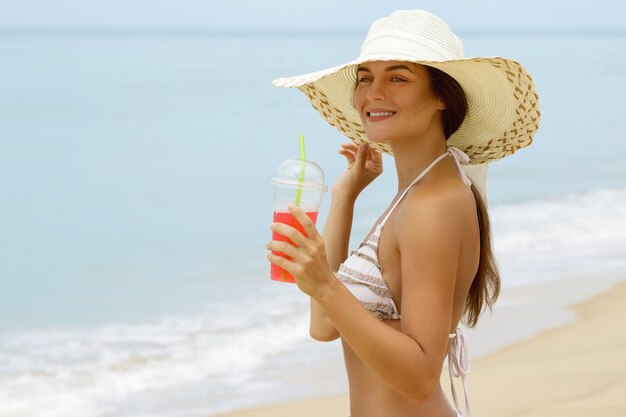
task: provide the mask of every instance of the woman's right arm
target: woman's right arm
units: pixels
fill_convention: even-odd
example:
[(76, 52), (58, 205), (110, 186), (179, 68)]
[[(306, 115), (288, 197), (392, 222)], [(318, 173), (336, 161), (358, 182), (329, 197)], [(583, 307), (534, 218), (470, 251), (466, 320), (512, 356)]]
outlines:
[[(355, 202), (360, 192), (382, 172), (382, 157), (379, 152), (371, 151), (365, 143), (359, 147), (352, 143), (345, 143), (339, 152), (347, 159), (348, 165), (347, 170), (339, 178), (333, 187), (330, 208), (323, 232), (323, 236), (328, 264), (332, 271), (337, 271), (340, 265), (347, 257)], [(311, 299), (310, 328), (310, 334), (314, 339), (322, 341), (331, 341), (339, 338), (339, 333), (322, 308), (315, 300)]]

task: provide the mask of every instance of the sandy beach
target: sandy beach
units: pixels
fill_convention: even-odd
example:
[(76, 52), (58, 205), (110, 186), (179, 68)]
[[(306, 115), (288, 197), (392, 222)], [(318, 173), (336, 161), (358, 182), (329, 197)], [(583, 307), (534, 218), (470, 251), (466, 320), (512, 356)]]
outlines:
[[(544, 325), (550, 329), (533, 333), (520, 327), (520, 333), (528, 338), (497, 348), (486, 345), (481, 348), (488, 353), (473, 360), (469, 377), (469, 389), (473, 415), (484, 417), (566, 417), (588, 416), (621, 417), (626, 416), (626, 333), (623, 320), (626, 315), (626, 280), (622, 279), (615, 283), (600, 279), (589, 281), (594, 277), (583, 277), (578, 280), (557, 282), (531, 293), (533, 297), (549, 299), (552, 293), (563, 294), (560, 300), (566, 304), (559, 307), (561, 317), (553, 311)], [(256, 408), (223, 415), (222, 417), (339, 416), (344, 417), (349, 414), (347, 395)], [(539, 319), (546, 309), (532, 308), (532, 303), (526, 303), (524, 308), (526, 321)], [(581, 302), (585, 288), (589, 288), (590, 282), (598, 287), (600, 282), (604, 282), (603, 292)], [(443, 370), (442, 385), (448, 391), (447, 371)], [(487, 331), (502, 326), (487, 323)], [(509, 318), (512, 326), (523, 321)], [(568, 323), (555, 326), (555, 320)], [(510, 338), (516, 332), (508, 332)]]

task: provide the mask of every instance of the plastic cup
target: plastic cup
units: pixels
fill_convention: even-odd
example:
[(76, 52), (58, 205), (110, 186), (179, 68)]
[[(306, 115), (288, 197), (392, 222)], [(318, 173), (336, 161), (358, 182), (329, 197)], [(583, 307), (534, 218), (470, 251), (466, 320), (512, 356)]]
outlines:
[[(275, 190), (273, 222), (279, 222), (287, 224), (297, 229), (306, 236), (304, 230), (288, 210), (289, 204), (297, 204), (315, 224), (317, 219), (322, 197), (327, 188), (324, 181), (324, 174), (321, 168), (315, 162), (294, 159), (290, 159), (281, 163), (278, 167), (275, 176), (271, 178)], [(295, 283), (294, 277), (284, 269), (272, 263), (270, 275), (272, 280), (291, 283)], [(291, 240), (273, 231), (271, 240), (286, 241), (293, 244)], [(273, 251), (272, 253), (291, 260), (283, 253)]]

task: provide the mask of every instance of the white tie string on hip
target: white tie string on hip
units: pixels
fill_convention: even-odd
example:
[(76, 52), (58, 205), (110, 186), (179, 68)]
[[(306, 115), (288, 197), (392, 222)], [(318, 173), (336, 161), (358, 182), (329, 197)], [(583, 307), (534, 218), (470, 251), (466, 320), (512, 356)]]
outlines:
[(448, 356), (448, 365), (450, 376), (451, 389), (453, 398), (458, 415), (463, 415), (453, 382), (453, 378), (461, 378), (463, 386), (465, 399), (465, 409), (468, 417), (471, 417), (471, 412), (468, 395), (466, 376), (469, 372), (470, 368), (470, 362), (467, 345), (462, 330), (458, 327), (454, 333), (450, 334), (451, 344)]

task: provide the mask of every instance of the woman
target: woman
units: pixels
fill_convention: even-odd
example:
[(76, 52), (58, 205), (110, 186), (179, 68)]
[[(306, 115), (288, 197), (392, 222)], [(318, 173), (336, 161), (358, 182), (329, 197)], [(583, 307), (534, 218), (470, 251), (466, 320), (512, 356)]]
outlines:
[[(271, 229), (289, 238), (294, 243), (271, 241), (267, 249), (286, 253), (292, 260), (269, 254), (267, 259), (293, 274), (300, 289), (311, 297), (311, 337), (325, 342), (341, 337), (350, 388), (350, 404), (352, 417), (458, 416), (463, 414), (453, 385), (454, 409), (446, 399), (439, 384), (444, 358), (448, 356), (451, 377), (460, 375), (463, 379), (468, 369), (466, 348), (459, 321), (474, 327), (481, 312), (496, 300), (500, 283), (490, 246), (489, 223), (483, 199), (461, 166), (464, 162), (483, 163), (501, 158), (530, 143), (539, 121), (538, 101), (531, 78), (518, 63), (504, 58), (463, 58), (462, 44), (442, 20), (424, 11), (399, 11), (372, 24), (358, 60), (324, 71), (275, 81), (276, 85), (300, 88), (326, 119), (356, 143), (344, 144), (340, 152), (348, 160), (348, 168), (333, 186), (332, 201), (322, 238), (306, 215), (296, 206), (289, 209), (305, 230), (306, 236), (282, 223), (271, 224)], [(382, 171), (381, 150), (394, 154), (399, 191), (358, 249), (347, 256), (355, 199)], [(465, 408), (470, 417), (469, 402), (465, 391)]]

